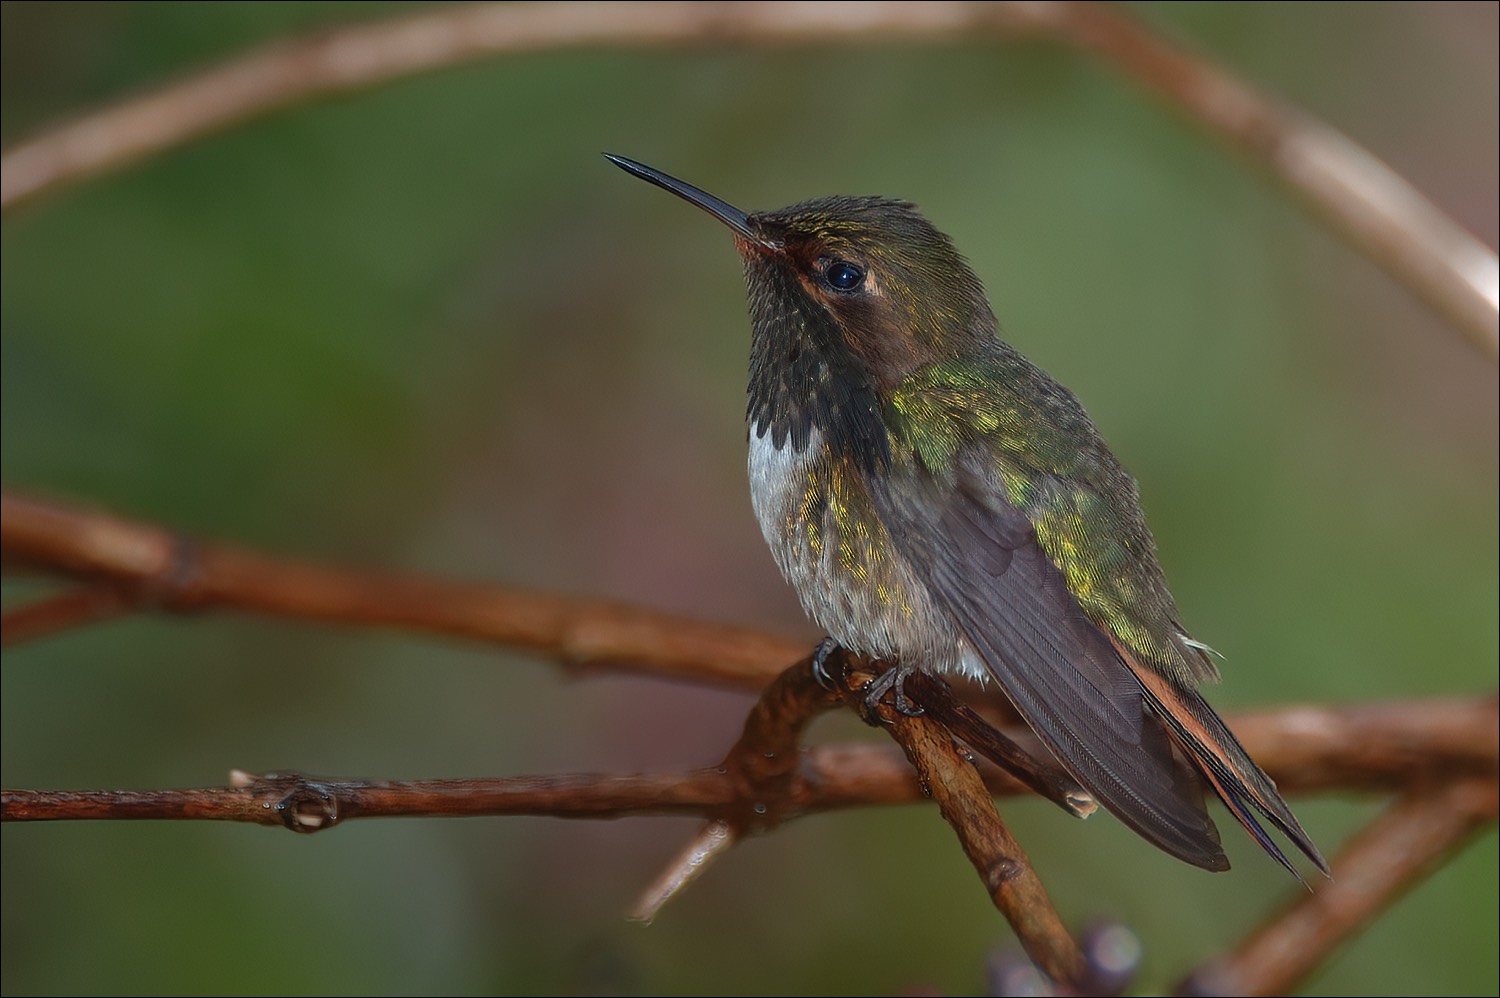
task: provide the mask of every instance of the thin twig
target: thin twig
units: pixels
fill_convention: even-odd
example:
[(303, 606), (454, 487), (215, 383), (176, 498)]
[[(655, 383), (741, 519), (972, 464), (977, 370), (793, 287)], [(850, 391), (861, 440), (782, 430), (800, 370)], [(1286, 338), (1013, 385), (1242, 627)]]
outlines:
[(707, 822), (657, 880), (650, 885), (627, 916), (629, 920), (650, 924), (665, 904), (705, 872), (711, 861), (726, 853), (742, 836), (729, 822), (718, 820)]
[(135, 604), (115, 587), (107, 584), (83, 584), (7, 611), (0, 618), (0, 645), (8, 646), (46, 637), (56, 633), (126, 614), (135, 608)]
[(581, 774), (557, 776), (415, 781), (363, 781), (286, 772), (251, 775), (236, 770), (229, 787), (139, 791), (3, 791), (3, 821), (110, 820), (216, 820), (286, 827), (299, 832), (321, 831), (356, 818), (391, 817), (468, 817), (534, 815), (580, 818), (606, 818), (652, 814), (699, 814), (729, 805), (732, 790), (727, 779), (710, 770), (632, 776)]
[(1389, 790), (1471, 776), (1494, 780), (1500, 767), (1500, 698), (1492, 693), (1471, 698), (1388, 701), (1339, 706), (1286, 706), (1273, 711), (1242, 712), (1234, 715), (1232, 727), (1243, 744), (1254, 747), (1253, 756), (1286, 793), (1307, 794), (1339, 787), (1374, 791)]
[(668, 902), (705, 871), (707, 865), (751, 832), (768, 830), (798, 813), (798, 799), (808, 795), (801, 738), (811, 721), (840, 702), (837, 696), (814, 681), (811, 654), (786, 669), (763, 691), (747, 716), (742, 734), (716, 772), (726, 775), (734, 789), (735, 803), (709, 820), (642, 896), (629, 917), (649, 923)]
[(893, 38), (909, 42), (1048, 34), (1110, 61), (1133, 79), (1163, 96), (1197, 125), (1225, 139), (1306, 201), (1332, 229), (1443, 315), (1492, 360), (1500, 358), (1500, 267), (1494, 252), (1459, 226), (1375, 156), (1326, 124), (1264, 96), (1217, 65), (1183, 51), (1107, 4), (1061, 2), (870, 4), (861, 6), (764, 3), (673, 4), (614, 0), (602, 3), (465, 5), (387, 21), (352, 25), (268, 46), (186, 79), (82, 117), (11, 148), (0, 163), (0, 207), (5, 209), (277, 109), (493, 56), (566, 48), (725, 44), (855, 43)]
[(1179, 989), (1184, 994), (1286, 995), (1323, 962), (1331, 951), (1405, 894), (1480, 829), (1495, 822), (1500, 792), (1493, 777), (1464, 779), (1416, 790), (1402, 797), (1347, 844), (1333, 862), (1333, 879), (1306, 895), (1254, 932), (1232, 953), (1195, 972)]

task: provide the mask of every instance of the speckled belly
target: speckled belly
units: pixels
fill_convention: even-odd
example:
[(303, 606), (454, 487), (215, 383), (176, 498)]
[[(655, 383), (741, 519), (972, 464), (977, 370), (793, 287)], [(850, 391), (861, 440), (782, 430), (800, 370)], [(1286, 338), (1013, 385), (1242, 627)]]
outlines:
[(751, 431), (749, 473), (753, 506), (768, 547), (811, 618), (845, 648), (931, 671), (959, 670), (976, 675), (984, 672), (948, 614), (935, 606), (907, 559), (898, 553), (856, 469), (828, 453), (816, 431), (807, 449), (795, 452), (790, 442), (776, 450), (769, 434), (758, 437)]

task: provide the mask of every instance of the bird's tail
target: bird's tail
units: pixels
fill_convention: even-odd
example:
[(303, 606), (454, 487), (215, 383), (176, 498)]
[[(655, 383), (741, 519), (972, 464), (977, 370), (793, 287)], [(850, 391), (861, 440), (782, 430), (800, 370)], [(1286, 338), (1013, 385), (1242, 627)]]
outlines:
[(1194, 762), (1232, 814), (1265, 851), (1301, 880), (1300, 874), (1256, 818), (1256, 811), (1284, 835), (1326, 875), (1330, 874), (1328, 864), (1280, 795), (1273, 780), (1260, 769), (1226, 725), (1196, 690), (1173, 682), (1139, 664), (1117, 642), (1117, 648), (1141, 684), (1148, 701), (1187, 756)]

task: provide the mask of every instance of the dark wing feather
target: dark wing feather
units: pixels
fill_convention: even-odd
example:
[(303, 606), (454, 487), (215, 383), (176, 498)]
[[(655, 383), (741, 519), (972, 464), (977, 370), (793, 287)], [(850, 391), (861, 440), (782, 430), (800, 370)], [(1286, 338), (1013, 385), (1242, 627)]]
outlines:
[(1028, 724), (1085, 788), (1126, 824), (1159, 847), (1189, 863), (1214, 871), (1228, 868), (1215, 828), (1204, 807), (1202, 786), (1195, 771), (1173, 752), (1172, 740), (1147, 705), (1140, 683), (1108, 638), (1085, 615), (1057, 567), (1046, 557), (1024, 512), (1006, 502), (988, 476), (960, 467), (955, 480), (939, 481), (918, 470), (888, 479), (876, 475), (873, 497), (899, 549), (923, 577), (936, 604), (950, 614)]
[(1273, 781), (1260, 769), (1219, 716), (1196, 690), (1176, 684), (1135, 664), (1126, 656), (1127, 663), (1134, 669), (1155, 712), (1166, 721), (1177, 740), (1193, 757), (1233, 816), (1269, 854), (1301, 880), (1301, 875), (1255, 818), (1257, 811), (1292, 842), (1327, 876), (1330, 872), (1328, 864), (1279, 794)]

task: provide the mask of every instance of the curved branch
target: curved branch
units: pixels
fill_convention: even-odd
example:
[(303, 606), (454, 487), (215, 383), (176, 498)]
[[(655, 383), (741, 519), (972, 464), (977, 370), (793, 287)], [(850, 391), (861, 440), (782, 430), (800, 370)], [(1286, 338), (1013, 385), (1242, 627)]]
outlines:
[(1414, 887), (1479, 830), (1494, 822), (1500, 806), (1500, 791), (1493, 777), (1461, 780), (1416, 789), (1401, 798), (1346, 845), (1333, 862), (1333, 878), (1258, 929), (1232, 953), (1196, 972), (1178, 991), (1185, 994), (1286, 995), (1325, 960), (1329, 953)]
[(1071, 2), (1063, 37), (1106, 59), (1198, 124), (1252, 159), (1311, 207), (1333, 231), (1438, 311), (1491, 360), (1500, 359), (1500, 261), (1494, 251), (1465, 230), (1380, 159), (1337, 130), (1299, 110), (1268, 98), (1215, 64), (1177, 48), (1124, 15), (1113, 5)]
[(95, 112), (19, 144), (4, 155), (0, 207), (6, 209), (87, 178), (124, 167), (165, 150), (280, 109), (490, 57), (568, 48), (653, 46), (739, 42), (775, 44), (804, 42), (958, 37), (971, 33), (1035, 29), (1047, 23), (1047, 4), (977, 4), (932, 0), (919, 4), (871, 4), (853, 8), (813, 4), (609, 2), (466, 4), (401, 18), (352, 25), (266, 46), (203, 72)]
[(1267, 98), (1220, 67), (1175, 47), (1109, 5), (1063, 2), (872, 4), (862, 6), (764, 3), (664, 3), (611, 1), (599, 3), (466, 5), (403, 18), (346, 27), (272, 45), (25, 141), (5, 153), (0, 178), (0, 208), (5, 209), (278, 109), (493, 56), (568, 48), (723, 44), (728, 41), (759, 44), (852, 43), (894, 38), (909, 41), (1047, 34), (1111, 62), (1142, 85), (1158, 93), (1200, 127), (1228, 141), (1305, 200), (1332, 229), (1447, 318), (1492, 360), (1500, 358), (1500, 265), (1494, 252), (1459, 226), (1375, 156), (1329, 126)]

